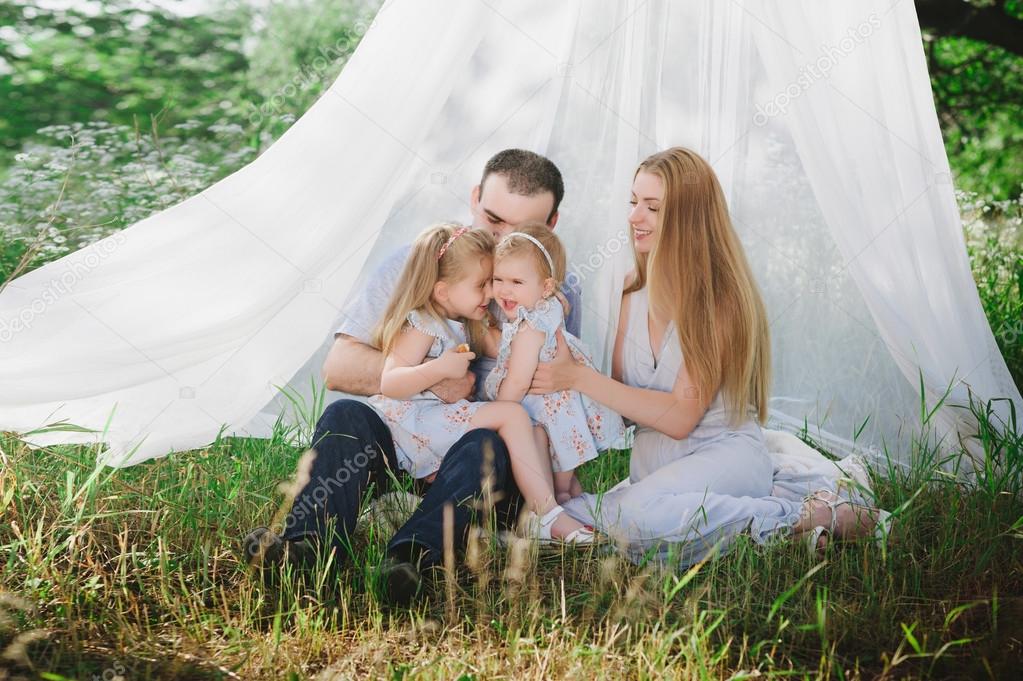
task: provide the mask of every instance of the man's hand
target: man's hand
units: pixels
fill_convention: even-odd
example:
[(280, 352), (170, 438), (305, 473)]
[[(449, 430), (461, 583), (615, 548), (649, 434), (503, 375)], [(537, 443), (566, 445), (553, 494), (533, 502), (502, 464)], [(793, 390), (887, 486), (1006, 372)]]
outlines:
[(555, 357), (551, 362), (538, 364), (529, 390), (530, 394), (546, 394), (573, 389), (579, 370), (583, 366), (575, 361), (560, 329), (556, 334), (557, 342), (557, 351)]
[(472, 396), (476, 379), (476, 375), (471, 371), (467, 371), (464, 375), (458, 378), (452, 378), (446, 379), (432, 386), (429, 390), (445, 403), (453, 403), (463, 399), (468, 399)]

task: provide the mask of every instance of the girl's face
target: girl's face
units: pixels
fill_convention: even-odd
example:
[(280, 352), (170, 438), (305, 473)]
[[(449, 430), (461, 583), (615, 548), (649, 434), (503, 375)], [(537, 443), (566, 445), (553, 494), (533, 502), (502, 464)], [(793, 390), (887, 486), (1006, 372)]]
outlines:
[(438, 282), (434, 290), (434, 299), (451, 319), (482, 320), (486, 314), (491, 296), (492, 257), (487, 256), (474, 263), (469, 264), (467, 274), (457, 282)]
[(515, 319), (519, 305), (531, 310), (543, 297), (553, 294), (553, 280), (544, 273), (538, 273), (535, 258), (522, 254), (503, 257), (495, 263), (493, 277), (493, 294), (499, 305), (509, 319)]
[(632, 207), (628, 216), (628, 221), (632, 231), (636, 252), (640, 254), (646, 254), (651, 251), (659, 238), (660, 230), (659, 210), (662, 204), (664, 193), (663, 183), (659, 176), (641, 170), (636, 176), (633, 183), (630, 203)]

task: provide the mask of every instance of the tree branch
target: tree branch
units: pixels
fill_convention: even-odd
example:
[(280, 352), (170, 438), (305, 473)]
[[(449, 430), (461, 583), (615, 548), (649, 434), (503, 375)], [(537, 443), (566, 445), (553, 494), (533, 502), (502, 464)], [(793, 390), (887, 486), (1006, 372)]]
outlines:
[(1014, 54), (1023, 55), (1023, 20), (1006, 12), (1005, 1), (988, 6), (978, 6), (962, 0), (917, 0), (916, 5), (920, 25), (943, 36), (955, 36), (966, 37), (1000, 47)]

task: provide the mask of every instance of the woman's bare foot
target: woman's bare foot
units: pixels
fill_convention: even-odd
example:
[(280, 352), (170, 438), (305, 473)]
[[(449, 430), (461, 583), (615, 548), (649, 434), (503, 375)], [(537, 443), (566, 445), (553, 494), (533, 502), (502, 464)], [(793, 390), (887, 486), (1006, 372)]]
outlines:
[(807, 541), (816, 536), (814, 549), (818, 555), (822, 555), (832, 537), (839, 539), (852, 539), (869, 535), (874, 532), (882, 513), (879, 509), (856, 504), (827, 490), (820, 490), (809, 497), (804, 504), (799, 522), (793, 528), (794, 534)]

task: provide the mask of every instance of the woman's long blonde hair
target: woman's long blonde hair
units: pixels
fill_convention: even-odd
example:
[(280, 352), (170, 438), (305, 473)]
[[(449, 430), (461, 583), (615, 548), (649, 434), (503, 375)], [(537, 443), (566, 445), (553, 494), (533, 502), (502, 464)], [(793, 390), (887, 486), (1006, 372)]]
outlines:
[[(415, 309), (432, 316), (441, 322), (442, 328), (447, 328), (445, 314), (431, 298), (438, 281), (456, 283), (471, 273), (470, 265), (492, 257), (495, 240), (488, 230), (469, 229), (448, 243), (455, 231), (466, 228), (456, 223), (440, 223), (427, 228), (415, 240), (397, 287), (391, 297), (385, 313), (373, 333), (372, 341), (385, 355), (389, 354), (405, 325), (408, 314)], [(486, 323), (476, 320), (464, 320), (471, 349), (478, 354), (482, 349), (482, 341)], [(443, 248), (443, 257), (438, 257)]]
[(730, 221), (723, 193), (711, 166), (695, 152), (675, 146), (646, 158), (636, 170), (656, 175), (663, 182), (664, 195), (659, 212), (659, 236), (649, 255), (636, 254), (636, 278), (626, 293), (647, 287), (651, 313), (658, 319), (674, 321), (685, 364), (701, 395), (712, 395), (719, 388), (733, 426), (746, 420), (752, 407), (760, 424), (767, 420), (770, 380), (770, 348), (769, 327), (762, 298), (740, 241)]

